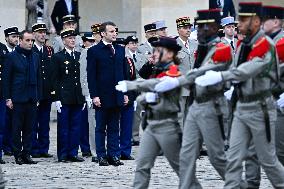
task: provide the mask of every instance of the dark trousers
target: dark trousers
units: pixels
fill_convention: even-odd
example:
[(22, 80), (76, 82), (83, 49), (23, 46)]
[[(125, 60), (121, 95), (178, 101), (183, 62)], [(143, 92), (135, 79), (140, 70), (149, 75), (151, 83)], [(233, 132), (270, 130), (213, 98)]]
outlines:
[(6, 108), (6, 113), (4, 134), (3, 145), (3, 151), (6, 152), (12, 152), (12, 110), (7, 107)]
[(131, 152), (132, 144), (131, 146), (132, 131), (134, 112), (134, 108), (133, 104), (131, 105), (130, 105), (123, 107), (121, 111), (120, 124), (120, 145), (121, 155), (124, 156), (130, 156)]
[(58, 123), (57, 128), (57, 150), (58, 160), (61, 160), (70, 157), (76, 156), (78, 155), (78, 151), (80, 140), (80, 129), (81, 119), (82, 109), (82, 105), (65, 105), (63, 104), (61, 108), (61, 113), (57, 114)]
[(80, 140), (80, 148), (82, 153), (86, 153), (90, 152), (89, 135), (89, 130), (88, 115), (88, 111), (86, 106), (84, 110), (82, 110), (82, 119), (80, 127), (80, 135), (81, 133)]
[(12, 120), (12, 133), (13, 145), (12, 143), (14, 156), (17, 157), (21, 155), (26, 156), (30, 155), (32, 146), (32, 130), (36, 120), (37, 108), (36, 103), (30, 102), (26, 102), (28, 103), (13, 103)]
[(34, 155), (37, 154), (41, 154), (48, 153), (50, 141), (49, 138), (49, 134), (50, 128), (49, 124), (50, 120), (51, 102), (47, 100), (42, 100), (44, 101), (40, 101), (39, 105), (37, 108), (37, 119), (33, 129), (32, 142), (32, 152), (30, 152)]
[(6, 100), (2, 99), (1, 101), (0, 99), (0, 158), (2, 158), (3, 143), (4, 135), (5, 128), (6, 116)]
[(225, 17), (229, 16), (229, 12), (231, 17), (235, 17), (236, 16), (234, 4), (232, 0), (224, 0), (223, 15), (223, 17)]
[[(99, 108), (100, 109), (96, 109), (96, 115), (95, 113), (96, 123), (95, 133), (96, 147), (97, 158), (105, 157), (120, 156), (119, 141), (119, 125), (120, 109), (118, 108), (111, 108), (107, 109)], [(107, 135), (107, 149), (106, 151), (105, 144), (105, 138)]]

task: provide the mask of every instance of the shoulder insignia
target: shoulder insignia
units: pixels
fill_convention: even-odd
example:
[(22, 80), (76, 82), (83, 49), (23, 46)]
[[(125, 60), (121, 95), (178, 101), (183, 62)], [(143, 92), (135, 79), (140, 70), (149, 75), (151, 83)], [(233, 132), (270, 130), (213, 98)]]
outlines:
[(265, 37), (261, 37), (263, 38), (258, 39), (254, 45), (253, 44), (252, 49), (248, 56), (248, 60), (252, 60), (253, 58), (258, 57), (262, 58), (269, 50), (270, 48), (270, 44), (266, 38)]
[(284, 63), (284, 37), (279, 40), (278, 41), (276, 44), (276, 49), (280, 62), (280, 63)]
[(216, 45), (216, 49), (214, 55), (213, 54), (212, 59), (215, 64), (227, 62), (231, 60), (232, 58), (232, 54), (230, 45), (227, 45), (222, 42), (221, 42), (217, 44)]
[(166, 71), (166, 75), (172, 77), (177, 77), (181, 75), (181, 72), (179, 70), (177, 65), (172, 65), (170, 66), (168, 71)]

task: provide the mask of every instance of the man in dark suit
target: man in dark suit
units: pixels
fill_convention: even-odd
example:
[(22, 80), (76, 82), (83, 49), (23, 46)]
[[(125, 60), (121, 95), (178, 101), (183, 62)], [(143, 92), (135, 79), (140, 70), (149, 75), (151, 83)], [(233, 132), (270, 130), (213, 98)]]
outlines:
[[(122, 93), (115, 90), (115, 85), (120, 81), (126, 79), (126, 67), (125, 52), (124, 48), (119, 45), (113, 45), (112, 43), (116, 41), (117, 33), (115, 24), (111, 22), (106, 22), (101, 25), (100, 30), (102, 37), (102, 41), (97, 45), (90, 48), (87, 53), (87, 75), (88, 85), (91, 97), (95, 106), (96, 112), (95, 116), (96, 120), (95, 138), (96, 142), (96, 151), (100, 166), (106, 166), (110, 165), (118, 166), (123, 164), (119, 159), (120, 154), (119, 141), (119, 126), (120, 108), (128, 103), (128, 97)], [(105, 139), (107, 133), (107, 151), (105, 148)]]
[(6, 100), (6, 104), (12, 111), (12, 129), (13, 151), (15, 158), (16, 164), (35, 164), (36, 162), (32, 160), (30, 156), (32, 144), (32, 129), (36, 119), (36, 112), (37, 102), (40, 95), (38, 88), (39, 85), (38, 80), (38, 74), (39, 58), (37, 54), (32, 51), (33, 34), (29, 31), (25, 30), (20, 33), (19, 40), (20, 43), (13, 52), (8, 54), (4, 64), (3, 79), (4, 79), (3, 86), (4, 97)]
[(66, 15), (75, 15), (76, 18), (78, 18), (78, 1), (76, 0), (57, 0), (54, 6), (54, 8), (51, 15), (51, 19), (55, 28), (57, 33), (59, 34), (63, 27), (62, 18)]
[(37, 108), (37, 118), (36, 123), (33, 130), (33, 136), (32, 138), (33, 142), (31, 155), (35, 158), (49, 158), (53, 156), (48, 153), (50, 140), (49, 142), (49, 132), (50, 128), (49, 126), (51, 106), (52, 101), (51, 80), (50, 76), (51, 74), (51, 67), (50, 58), (53, 53), (52, 50), (49, 49), (44, 45), (45, 41), (47, 28), (45, 23), (37, 23), (32, 26), (33, 33), (35, 41), (33, 47), (33, 51), (39, 55), (40, 61), (40, 67), (39, 65), (40, 73), (40, 81), (39, 79), (40, 87), (40, 95), (41, 93), (39, 104)]
[(80, 127), (81, 121), (82, 111), (84, 107), (85, 100), (82, 92), (80, 81), (80, 63), (79, 65), (80, 53), (75, 50), (75, 36), (77, 35), (74, 29), (62, 30), (61, 35), (62, 39), (66, 47), (61, 51), (53, 55), (51, 59), (52, 69), (53, 74), (52, 80), (54, 84), (55, 94), (55, 102), (58, 113), (57, 116), (58, 120), (57, 131), (57, 154), (59, 162), (81, 162), (85, 160), (78, 156), (78, 151), (80, 140)]

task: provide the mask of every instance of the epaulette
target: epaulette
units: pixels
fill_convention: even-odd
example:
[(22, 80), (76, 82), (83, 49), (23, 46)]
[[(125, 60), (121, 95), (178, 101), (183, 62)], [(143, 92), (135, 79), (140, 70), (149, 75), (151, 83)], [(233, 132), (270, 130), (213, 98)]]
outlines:
[(213, 54), (212, 59), (215, 64), (228, 62), (228, 61), (232, 60), (232, 54), (230, 45), (227, 45), (222, 42), (221, 42), (217, 44), (216, 45), (216, 49), (214, 55)]
[(270, 48), (270, 44), (268, 40), (267, 41), (266, 37), (261, 37), (261, 38), (256, 41), (256, 42), (252, 47), (252, 49), (248, 56), (248, 59), (246, 60), (251, 60), (256, 57), (260, 57), (260, 58), (264, 57), (264, 55), (268, 52)]
[(284, 37), (279, 40), (278, 41), (276, 44), (276, 49), (279, 59), (280, 63), (284, 63)]
[(178, 66), (176, 65), (172, 65), (170, 66), (168, 71), (166, 71), (166, 75), (172, 77), (177, 77), (181, 75), (181, 73), (178, 69)]

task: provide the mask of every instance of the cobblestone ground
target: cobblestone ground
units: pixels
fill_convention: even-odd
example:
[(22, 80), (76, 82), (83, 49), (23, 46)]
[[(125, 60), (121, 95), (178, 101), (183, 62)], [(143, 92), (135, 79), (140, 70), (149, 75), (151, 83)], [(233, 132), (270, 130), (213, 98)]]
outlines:
[[(18, 165), (14, 163), (14, 159), (11, 157), (4, 156), (4, 160), (8, 163), (2, 166), (5, 178), (7, 181), (7, 188), (57, 188), (104, 188), (123, 189), (132, 188), (132, 184), (134, 176), (135, 165), (135, 161), (124, 161), (125, 165), (117, 167), (110, 166), (108, 167), (99, 167), (98, 164), (92, 163), (90, 158), (86, 159), (84, 163), (58, 163), (56, 157), (47, 159), (36, 159), (40, 162), (35, 165)], [(172, 170), (164, 157), (158, 157), (156, 161), (155, 167), (152, 172), (152, 179), (150, 185), (150, 189), (173, 189), (178, 187), (178, 178)], [(212, 167), (209, 162), (207, 157), (199, 159), (197, 169), (198, 169), (197, 176), (203, 187), (206, 188), (215, 189), (222, 188), (223, 182)], [(56, 125), (53, 123), (51, 127), (51, 140), (50, 153), (56, 156)], [(272, 188), (264, 173), (263, 175), (261, 188), (265, 189)], [(138, 148), (133, 148), (133, 155), (136, 156)]]

